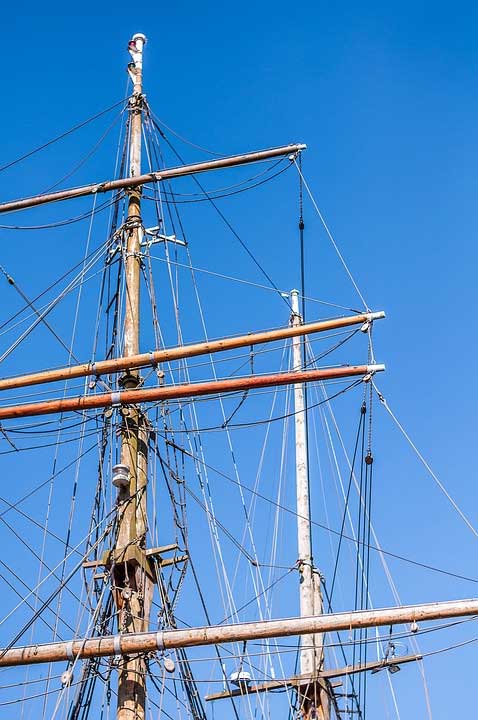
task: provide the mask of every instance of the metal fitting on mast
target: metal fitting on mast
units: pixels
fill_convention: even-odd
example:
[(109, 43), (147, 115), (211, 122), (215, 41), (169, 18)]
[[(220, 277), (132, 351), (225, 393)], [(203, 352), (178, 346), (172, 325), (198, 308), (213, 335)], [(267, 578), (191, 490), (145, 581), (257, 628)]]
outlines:
[(143, 48), (147, 41), (147, 39), (145, 35), (141, 33), (135, 33), (128, 44), (128, 50), (132, 58), (134, 64), (137, 69), (142, 69), (142, 64)]

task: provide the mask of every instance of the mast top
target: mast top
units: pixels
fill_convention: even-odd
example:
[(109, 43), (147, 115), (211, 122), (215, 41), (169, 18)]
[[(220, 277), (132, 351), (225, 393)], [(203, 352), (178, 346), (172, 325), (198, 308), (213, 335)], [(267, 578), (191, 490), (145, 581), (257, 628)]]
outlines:
[[(136, 75), (131, 77), (132, 80), (135, 87), (135, 92), (142, 92), (139, 86), (141, 83), (142, 61), (143, 49), (147, 41), (147, 39), (145, 35), (141, 33), (135, 33), (132, 37), (128, 44), (128, 50), (132, 58), (134, 67), (136, 71)], [(139, 83), (138, 87), (136, 87), (137, 83)]]
[(144, 46), (147, 42), (147, 37), (142, 33), (135, 33), (132, 37), (128, 44), (128, 50), (135, 52), (141, 52)]

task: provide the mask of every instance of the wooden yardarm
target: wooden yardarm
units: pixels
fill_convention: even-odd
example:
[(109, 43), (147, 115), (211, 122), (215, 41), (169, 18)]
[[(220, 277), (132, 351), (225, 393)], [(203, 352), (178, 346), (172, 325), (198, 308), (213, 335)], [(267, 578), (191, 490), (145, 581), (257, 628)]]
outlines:
[(94, 377), (121, 372), (127, 369), (148, 367), (181, 359), (204, 355), (266, 343), (289, 338), (362, 324), (367, 325), (377, 319), (384, 318), (386, 314), (382, 311), (371, 313), (365, 313), (296, 325), (289, 327), (250, 333), (246, 335), (230, 337), (161, 349), (126, 357), (119, 357), (48, 370), (0, 379), (0, 391), (14, 389), (38, 384), (69, 380), (74, 378), (90, 376)]
[[(0, 652), (0, 667), (54, 662), (68, 660), (71, 656), (82, 659), (118, 655), (129, 655), (140, 652), (154, 652), (158, 650), (212, 645), (233, 642), (338, 631), (359, 628), (384, 626), (478, 615), (478, 599), (473, 599), (429, 603), (425, 604), (341, 613), (325, 614), (308, 618), (292, 618), (180, 629), (143, 633), (129, 633), (117, 636), (102, 636), (6, 649)], [(330, 670), (329, 676), (345, 674), (343, 670)], [(400, 656), (395, 660), (400, 663)]]

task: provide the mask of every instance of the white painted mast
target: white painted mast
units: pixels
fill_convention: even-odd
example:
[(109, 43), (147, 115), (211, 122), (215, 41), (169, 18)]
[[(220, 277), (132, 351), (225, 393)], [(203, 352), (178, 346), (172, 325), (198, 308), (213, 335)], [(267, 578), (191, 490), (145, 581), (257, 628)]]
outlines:
[[(300, 605), (300, 617), (308, 617), (321, 615), (323, 611), (319, 575), (314, 572), (312, 549), (310, 502), (305, 392), (303, 383), (296, 383), (294, 387), (295, 449), (296, 467), (296, 493), (298, 556), (300, 579), (299, 587)], [(305, 692), (302, 713), (304, 718), (317, 716), (324, 720), (329, 719), (329, 702), (326, 694), (318, 682), (318, 676), (323, 664), (323, 637), (321, 633), (301, 636), (300, 659), (300, 675), (305, 678), (313, 678), (313, 682), (309, 682), (309, 690)], [(299, 335), (292, 338), (293, 371), (303, 371), (303, 365), (301, 344), (303, 340)], [(302, 325), (302, 318), (299, 311), (299, 292), (293, 289), (290, 294), (292, 311), (291, 322), (292, 326)]]

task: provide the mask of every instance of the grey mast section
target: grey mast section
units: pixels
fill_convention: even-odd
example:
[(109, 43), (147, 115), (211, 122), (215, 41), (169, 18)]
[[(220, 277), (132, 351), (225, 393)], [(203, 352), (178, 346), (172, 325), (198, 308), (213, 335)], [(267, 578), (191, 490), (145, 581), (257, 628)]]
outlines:
[[(310, 497), (306, 427), (304, 383), (295, 383), (294, 388), (295, 457), (296, 471), (296, 495), (298, 550), (298, 557), (300, 577), (299, 589), (300, 603), (300, 617), (306, 617), (322, 613), (322, 608), (314, 608), (314, 583), (312, 561), (312, 546), (310, 512)], [(318, 670), (315, 643), (320, 638), (305, 634), (301, 639), (300, 662), (300, 674), (306, 676), (312, 676)], [(293, 371), (303, 371), (301, 348), (302, 337), (293, 337), (292, 343)], [(301, 325), (302, 319), (299, 313), (299, 295), (297, 289), (290, 292), (292, 311), (292, 317), (291, 322), (294, 327)]]
[(145, 174), (101, 182), (55, 192), (7, 202), (0, 205), (0, 213), (21, 210), (41, 205), (95, 194), (124, 189), (130, 190), (148, 183), (154, 183), (213, 170), (223, 169), (263, 161), (277, 157), (295, 155), (307, 147), (303, 144), (291, 144), (289, 145), (227, 157), (216, 160), (175, 167)]

